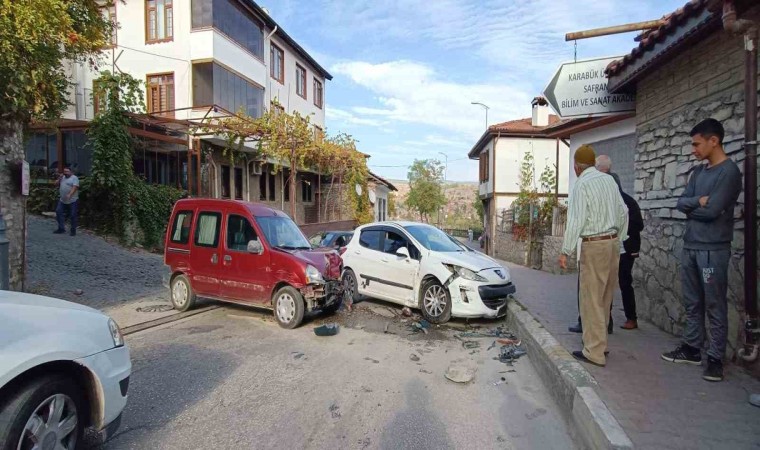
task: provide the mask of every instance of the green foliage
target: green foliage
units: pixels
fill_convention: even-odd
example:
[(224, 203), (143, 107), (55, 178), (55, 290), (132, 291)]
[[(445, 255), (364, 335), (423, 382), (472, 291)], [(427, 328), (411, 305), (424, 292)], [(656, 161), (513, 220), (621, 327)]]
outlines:
[(396, 197), (396, 193), (391, 191), (388, 195), (387, 206), (388, 216), (389, 218), (393, 218), (395, 217), (397, 212), (396, 203), (397, 202)]
[(133, 169), (133, 141), (126, 128), (131, 124), (128, 113), (140, 113), (143, 109), (141, 82), (126, 74), (112, 74), (106, 70), (96, 82), (95, 98), (105, 99), (100, 106), (99, 113), (91, 123), (88, 132), (90, 145), (93, 149), (93, 162), (92, 175), (82, 182), (81, 199), (84, 220), (88, 225), (105, 232), (115, 234), (130, 245), (135, 225), (139, 228), (138, 236), (146, 247), (154, 247), (160, 243), (173, 205), (184, 193), (169, 186), (149, 185), (135, 175)]
[(97, 0), (0, 0), (0, 99), (0, 119), (24, 122), (31, 120), (50, 120), (58, 118), (68, 105), (67, 94), (71, 85), (63, 62), (92, 60), (102, 48), (106, 46), (113, 26), (104, 16)]
[(519, 181), (520, 185), (520, 192), (517, 199), (512, 204), (514, 215), (514, 225), (513, 232), (518, 239), (524, 239), (530, 236), (539, 236), (550, 232), (554, 207), (558, 205), (558, 199), (553, 194), (556, 181), (556, 171), (554, 167), (545, 166), (539, 178), (540, 190), (536, 187), (535, 172), (535, 161), (532, 152), (526, 152), (520, 167)]
[(415, 211), (420, 215), (420, 219), (427, 222), (430, 216), (446, 204), (446, 199), (443, 193), (443, 167), (439, 160), (415, 160), (408, 173), (408, 177), (410, 186), (410, 190), (405, 203), (408, 208)]
[(40, 214), (44, 212), (50, 212), (56, 209), (59, 198), (59, 192), (58, 188), (51, 184), (32, 183), (30, 187), (29, 196), (27, 202), (27, 207), (28, 211), (34, 214)]
[(479, 193), (476, 189), (475, 194), (475, 198), (473, 204), (473, 206), (477, 214), (479, 221), (480, 227), (482, 227), (484, 220), (484, 207), (483, 202), (480, 198)]

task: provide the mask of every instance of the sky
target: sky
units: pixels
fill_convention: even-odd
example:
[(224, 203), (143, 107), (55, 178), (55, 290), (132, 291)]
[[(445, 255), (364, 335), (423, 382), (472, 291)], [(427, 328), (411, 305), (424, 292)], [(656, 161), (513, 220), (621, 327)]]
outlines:
[(485, 109), (470, 102), (480, 102), (489, 106), (488, 125), (531, 116), (531, 99), (541, 94), (560, 64), (573, 60), (576, 50), (578, 59), (625, 55), (636, 45), (633, 33), (602, 37), (577, 41), (577, 51), (573, 42), (565, 42), (564, 33), (659, 18), (682, 6), (687, 0), (292, 0), (257, 0), (288, 33), (334, 76), (325, 85), (327, 133), (347, 132), (356, 139), (359, 150), (372, 156), (368, 162), (371, 171), (390, 179), (406, 179), (409, 165), (416, 159), (437, 159), (448, 163), (447, 180), (477, 182), (478, 161), (467, 160), (467, 154), (486, 129)]

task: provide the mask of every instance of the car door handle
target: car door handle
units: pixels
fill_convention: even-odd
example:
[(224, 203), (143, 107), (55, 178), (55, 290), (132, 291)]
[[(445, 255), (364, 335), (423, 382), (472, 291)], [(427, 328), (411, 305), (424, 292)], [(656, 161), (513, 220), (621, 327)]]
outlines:
[(359, 251), (353, 251), (355, 252), (353, 253), (358, 255), (362, 253)]
[(213, 254), (211, 258), (211, 264), (217, 264), (218, 260), (218, 258), (217, 254)]
[(389, 262), (389, 259), (387, 258), (381, 258), (381, 261), (384, 262)]

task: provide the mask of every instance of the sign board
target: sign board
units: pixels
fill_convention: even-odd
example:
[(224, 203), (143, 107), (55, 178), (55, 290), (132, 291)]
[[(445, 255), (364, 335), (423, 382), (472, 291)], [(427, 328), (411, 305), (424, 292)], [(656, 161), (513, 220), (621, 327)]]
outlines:
[(635, 112), (635, 96), (631, 94), (612, 94), (607, 91), (608, 81), (604, 72), (609, 63), (621, 57), (606, 57), (565, 63), (561, 65), (544, 91), (545, 98), (562, 119), (588, 117), (596, 117), (624, 113)]
[(28, 196), (30, 191), (30, 164), (26, 161), (22, 161), (21, 172), (21, 192), (23, 196)]

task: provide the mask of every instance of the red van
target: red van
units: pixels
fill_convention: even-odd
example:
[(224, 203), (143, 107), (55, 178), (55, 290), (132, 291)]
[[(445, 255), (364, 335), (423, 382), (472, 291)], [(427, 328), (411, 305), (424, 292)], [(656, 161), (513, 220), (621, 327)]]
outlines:
[(210, 199), (183, 199), (175, 203), (165, 238), (164, 262), (172, 269), (169, 284), (173, 306), (181, 312), (192, 308), (197, 296), (230, 302), (272, 308), (277, 321), (283, 328), (295, 328), (300, 324), (306, 311), (320, 310), (334, 312), (341, 306), (343, 287), (340, 279), (342, 260), (334, 249), (313, 249), (297, 225), (284, 212), (261, 205), (241, 201)]

